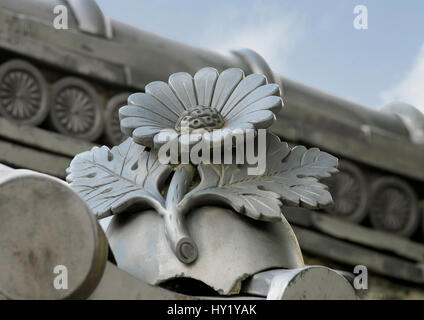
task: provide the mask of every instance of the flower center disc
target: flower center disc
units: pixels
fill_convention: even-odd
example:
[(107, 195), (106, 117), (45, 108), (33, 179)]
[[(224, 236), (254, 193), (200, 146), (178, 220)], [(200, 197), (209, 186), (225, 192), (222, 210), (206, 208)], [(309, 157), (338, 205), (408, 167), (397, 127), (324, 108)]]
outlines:
[(209, 131), (216, 129), (222, 128), (225, 122), (221, 114), (216, 109), (209, 107), (200, 106), (196, 106), (187, 110), (183, 113), (181, 115), (177, 121), (175, 128), (178, 132), (185, 131), (191, 132), (203, 129)]

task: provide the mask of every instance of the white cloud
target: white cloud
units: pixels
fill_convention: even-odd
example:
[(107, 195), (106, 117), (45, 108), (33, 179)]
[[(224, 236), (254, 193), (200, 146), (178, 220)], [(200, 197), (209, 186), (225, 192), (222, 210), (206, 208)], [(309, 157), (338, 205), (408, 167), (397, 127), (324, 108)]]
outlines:
[(281, 72), (286, 68), (289, 58), (299, 39), (303, 36), (304, 26), (304, 21), (303, 16), (293, 12), (284, 12), (280, 7), (260, 1), (253, 3), (251, 7), (245, 8), (242, 13), (235, 5), (230, 4), (220, 9), (220, 15), (216, 15), (214, 20), (205, 31), (205, 33), (197, 45), (200, 45), (216, 51), (227, 52), (230, 50), (241, 48), (249, 48), (257, 52), (262, 55), (274, 71)]
[(384, 104), (393, 101), (400, 101), (408, 103), (414, 106), (424, 112), (424, 44), (423, 44), (417, 57), (411, 69), (401, 81), (390, 89), (383, 91), (380, 96)]
[[(281, 72), (285, 71), (289, 60), (297, 43), (304, 36), (305, 22), (305, 13), (287, 9), (284, 3), (278, 1), (274, 2), (262, 0), (238, 1), (220, 1), (218, 5), (202, 7), (198, 5), (190, 6), (190, 1), (183, 6), (179, 1), (171, 4), (166, 1), (154, 1), (144, 3), (134, 0), (121, 10), (117, 1), (105, 0), (97, 0), (106, 14), (116, 19), (182, 42), (215, 51), (219, 51), (226, 54), (231, 50), (245, 47), (255, 50), (264, 57), (274, 71)], [(171, 9), (163, 10), (164, 6), (171, 7)], [(144, 13), (140, 19), (140, 11)]]

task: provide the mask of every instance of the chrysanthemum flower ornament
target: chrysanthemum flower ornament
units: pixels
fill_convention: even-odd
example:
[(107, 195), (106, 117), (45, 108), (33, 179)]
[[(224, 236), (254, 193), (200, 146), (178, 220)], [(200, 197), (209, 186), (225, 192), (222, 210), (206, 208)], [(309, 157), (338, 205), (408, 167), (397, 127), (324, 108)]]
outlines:
[[(105, 146), (97, 147), (76, 156), (68, 169), (67, 180), (86, 202), (98, 218), (133, 212), (140, 212), (151, 207), (163, 218), (166, 237), (172, 250), (180, 261), (187, 264), (195, 261), (200, 253), (185, 224), (185, 215), (195, 207), (206, 205), (230, 207), (236, 212), (257, 220), (280, 221), (284, 218), (282, 211), (285, 205), (307, 206), (314, 208), (329, 205), (333, 201), (325, 185), (319, 182), (320, 178), (328, 177), (336, 171), (337, 159), (329, 154), (314, 148), (308, 149), (300, 145), (292, 149), (273, 134), (266, 133), (266, 168), (263, 174), (255, 176), (247, 174), (251, 164), (229, 163), (181, 163), (172, 165), (161, 162), (158, 156), (160, 148), (170, 140), (191, 146), (201, 141), (209, 142), (210, 147), (220, 143), (235, 130), (256, 130), (270, 127), (282, 106), (279, 85), (267, 83), (267, 79), (261, 74), (244, 75), (241, 69), (231, 68), (219, 73), (213, 68), (207, 67), (198, 71), (193, 77), (187, 73), (182, 72), (170, 75), (168, 83), (157, 81), (147, 85), (144, 93), (137, 93), (129, 96), (127, 105), (119, 109), (121, 130), (130, 136), (127, 140), (111, 149)], [(262, 143), (257, 138), (254, 143)]]
[[(167, 83), (159, 81), (153, 82), (147, 85), (144, 93), (137, 93), (130, 96), (128, 100), (128, 105), (121, 108), (119, 114), (122, 131), (133, 138), (135, 142), (145, 146), (158, 148), (171, 139), (178, 138), (180, 143), (192, 145), (203, 139), (210, 141), (212, 146), (218, 142), (223, 140), (236, 129), (265, 129), (272, 125), (275, 119), (275, 114), (281, 110), (282, 106), (279, 86), (275, 84), (268, 84), (265, 76), (258, 74), (252, 74), (245, 77), (243, 70), (236, 68), (230, 68), (219, 74), (215, 68), (206, 67), (198, 71), (193, 78), (189, 73), (182, 72), (171, 75)], [(161, 137), (169, 137), (161, 139), (159, 133), (164, 133)]]

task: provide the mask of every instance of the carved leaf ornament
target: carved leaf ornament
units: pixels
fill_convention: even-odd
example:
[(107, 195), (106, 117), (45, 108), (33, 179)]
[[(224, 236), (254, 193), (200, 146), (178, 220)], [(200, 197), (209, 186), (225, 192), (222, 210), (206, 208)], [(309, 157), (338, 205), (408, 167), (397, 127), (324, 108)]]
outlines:
[[(266, 133), (266, 169), (262, 175), (248, 175), (249, 164), (181, 164), (173, 165), (160, 163), (157, 150), (166, 142), (157, 140), (157, 134), (166, 131), (181, 143), (188, 140), (191, 145), (203, 139), (212, 141), (224, 139), (226, 132), (236, 129), (266, 129), (273, 123), (276, 114), (282, 106), (278, 85), (267, 84), (265, 76), (254, 74), (245, 77), (242, 70), (234, 68), (228, 69), (219, 74), (215, 69), (207, 67), (197, 72), (193, 78), (188, 73), (179, 73), (171, 75), (168, 82), (153, 82), (146, 86), (146, 93), (137, 93), (129, 96), (127, 105), (119, 109), (121, 130), (130, 137), (121, 144), (110, 149), (105, 146), (78, 154), (72, 161), (67, 171), (67, 180), (75, 191), (83, 198), (99, 219), (116, 214), (153, 208), (163, 217), (168, 242), (179, 260), (184, 263), (194, 262), (198, 255), (198, 248), (190, 236), (184, 222), (185, 215), (196, 206), (215, 204), (230, 207), (237, 212), (258, 220), (273, 221), (281, 220), (283, 205), (305, 206), (314, 208), (331, 204), (332, 198), (325, 185), (319, 182), (320, 178), (328, 177), (337, 171), (337, 158), (316, 148), (308, 149), (302, 146), (291, 148), (274, 135)], [(217, 136), (211, 132), (222, 130), (223, 134)]]

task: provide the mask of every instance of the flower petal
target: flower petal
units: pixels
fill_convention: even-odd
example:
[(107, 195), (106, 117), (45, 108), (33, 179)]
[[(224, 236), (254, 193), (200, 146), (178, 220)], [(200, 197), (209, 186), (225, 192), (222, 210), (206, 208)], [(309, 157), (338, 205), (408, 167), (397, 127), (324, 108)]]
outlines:
[(222, 129), (226, 129), (231, 130), (231, 131), (240, 129), (242, 130), (251, 129), (255, 129), (255, 126), (249, 122), (247, 121), (231, 121), (227, 123), (226, 124)]
[(137, 127), (142, 126), (153, 126), (163, 128), (169, 127), (173, 127), (174, 123), (161, 116), (154, 112), (150, 111), (150, 109), (132, 105), (127, 105), (119, 109), (120, 126), (122, 132), (128, 135), (132, 135), (132, 133)]
[(268, 84), (259, 87), (252, 91), (245, 97), (233, 108), (223, 115), (228, 121), (244, 111), (247, 107), (254, 103), (263, 99), (270, 96), (276, 96), (280, 102), (280, 106), (275, 106), (273, 105), (261, 108), (259, 109), (268, 109), (272, 111), (277, 114), (281, 110), (282, 106), (282, 102), (280, 96), (279, 98), (280, 92), (280, 87), (276, 84)]
[[(143, 93), (136, 93), (128, 96), (128, 104), (133, 106), (137, 106), (143, 114), (142, 116), (151, 114), (155, 114), (159, 117), (163, 119), (162, 122), (167, 123), (175, 123), (178, 118), (178, 115), (170, 111), (169, 108), (164, 105), (159, 101), (155, 98), (149, 94)], [(131, 116), (137, 116), (136, 114)]]
[(244, 77), (244, 73), (241, 69), (237, 68), (230, 68), (225, 70), (219, 75), (215, 88), (211, 106), (220, 111), (221, 111), (223, 107), (234, 90), (239, 83)]
[(144, 126), (136, 128), (133, 132), (132, 135), (133, 140), (137, 143), (146, 146), (153, 146), (153, 138), (156, 134), (160, 132), (162, 128), (153, 126)]
[(282, 99), (278, 96), (268, 96), (266, 97), (261, 99), (255, 102), (248, 105), (242, 109), (241, 108), (240, 112), (230, 117), (229, 115), (227, 119), (225, 119), (229, 122), (233, 121), (237, 121), (241, 118), (248, 114), (250, 114), (257, 111), (266, 110), (272, 111), (275, 115), (276, 114), (282, 109)]
[(197, 101), (194, 89), (193, 79), (189, 73), (183, 72), (179, 72), (171, 75), (168, 81), (169, 85), (183, 105), (186, 110), (192, 107), (197, 106)]
[(257, 88), (266, 84), (266, 77), (260, 74), (251, 74), (242, 80), (234, 90), (221, 110), (221, 114), (225, 116), (228, 112), (232, 110), (238, 103), (250, 93)]
[(239, 128), (242, 129), (246, 129), (249, 124), (253, 125), (255, 129), (265, 129), (271, 126), (276, 119), (275, 115), (272, 111), (266, 110), (258, 110), (244, 114), (236, 119), (230, 120), (223, 128), (235, 129)]
[(209, 107), (211, 106), (212, 99), (215, 87), (216, 82), (218, 78), (218, 73), (216, 69), (209, 67), (205, 67), (200, 70), (195, 74), (194, 79), (198, 103), (199, 105)]
[(185, 109), (172, 90), (166, 82), (160, 81), (155, 81), (150, 83), (145, 86), (145, 92), (153, 96), (165, 106), (172, 112), (175, 113), (177, 118), (185, 111)]
[(144, 118), (132, 117), (128, 117), (126, 118), (125, 118), (120, 121), (121, 131), (127, 135), (131, 136), (134, 130), (139, 127), (153, 126), (155, 127), (166, 128), (166, 126), (164, 126), (153, 120), (148, 119)]

